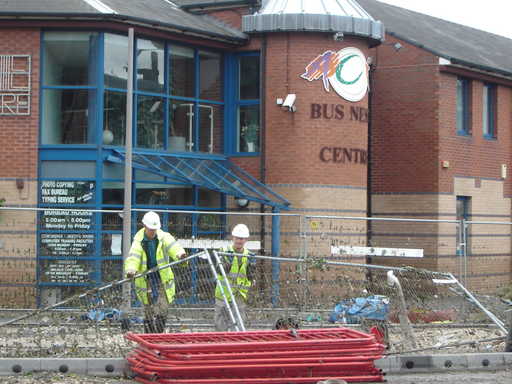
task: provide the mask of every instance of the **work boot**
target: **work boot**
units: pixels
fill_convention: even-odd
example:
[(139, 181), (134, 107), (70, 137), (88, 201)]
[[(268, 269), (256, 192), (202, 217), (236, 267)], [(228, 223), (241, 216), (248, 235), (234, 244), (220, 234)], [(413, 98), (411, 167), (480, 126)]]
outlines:
[(156, 333), (164, 333), (165, 329), (166, 321), (166, 316), (162, 315), (157, 315), (155, 318), (155, 323), (154, 321)]
[(120, 320), (121, 326), (121, 330), (124, 332), (128, 332), (130, 329), (130, 320), (126, 318), (124, 318)]
[(143, 323), (144, 327), (144, 333), (158, 333), (155, 328), (155, 327), (154, 323), (152, 319), (144, 319)]

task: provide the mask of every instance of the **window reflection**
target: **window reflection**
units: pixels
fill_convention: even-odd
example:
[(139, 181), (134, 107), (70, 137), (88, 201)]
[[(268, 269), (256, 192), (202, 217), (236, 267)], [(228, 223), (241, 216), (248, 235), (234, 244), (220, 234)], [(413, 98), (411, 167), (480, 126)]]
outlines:
[(176, 96), (193, 97), (195, 96), (195, 68), (194, 51), (193, 49), (177, 46), (170, 46), (169, 62), (170, 84), (169, 94)]
[(202, 51), (199, 53), (200, 69), (200, 99), (217, 100), (222, 100), (222, 87), (221, 56), (216, 53)]
[(137, 64), (137, 89), (140, 90), (154, 92), (163, 92), (164, 78), (164, 44), (157, 42), (148, 40), (138, 39), (137, 44), (136, 60)]
[(259, 152), (259, 133), (260, 129), (259, 120), (259, 105), (250, 105), (246, 106), (239, 106), (238, 123), (239, 130), (238, 134), (237, 151), (242, 152)]
[(123, 89), (127, 89), (128, 67), (128, 40), (127, 36), (116, 35), (106, 33), (104, 39), (104, 71), (105, 87)]
[(139, 147), (157, 149), (163, 149), (164, 144), (163, 140), (164, 126), (164, 102), (163, 98), (151, 96), (138, 95), (137, 100), (137, 146)]
[(45, 32), (44, 37), (44, 85), (90, 85), (95, 83), (97, 54), (98, 37), (98, 33), (78, 32)]
[(43, 93), (44, 97), (43, 114), (44, 112), (43, 125), (41, 135), (42, 144), (86, 144), (95, 142), (96, 118), (95, 120), (96, 103), (95, 92), (86, 90), (54, 89), (45, 89)]

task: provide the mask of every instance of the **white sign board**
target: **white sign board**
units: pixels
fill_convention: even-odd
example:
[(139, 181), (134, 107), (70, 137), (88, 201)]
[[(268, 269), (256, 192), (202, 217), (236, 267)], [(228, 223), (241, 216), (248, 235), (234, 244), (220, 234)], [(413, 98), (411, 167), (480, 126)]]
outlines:
[(423, 258), (423, 249), (414, 249), (392, 248), (363, 247), (353, 246), (331, 246), (331, 255), (342, 255), (365, 256), (373, 256), (396, 257)]
[[(211, 249), (217, 249), (231, 245), (232, 242), (229, 240), (224, 240), (202, 239), (179, 239), (178, 241), (183, 248), (188, 249), (204, 249), (202, 248)], [(261, 245), (259, 241), (248, 241), (245, 246), (248, 249), (254, 251), (261, 249)]]

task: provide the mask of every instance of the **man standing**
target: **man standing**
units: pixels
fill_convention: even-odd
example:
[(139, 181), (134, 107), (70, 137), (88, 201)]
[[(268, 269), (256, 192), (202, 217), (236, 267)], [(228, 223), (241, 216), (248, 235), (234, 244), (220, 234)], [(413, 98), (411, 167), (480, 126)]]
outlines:
[[(161, 230), (160, 218), (157, 213), (150, 211), (143, 216), (142, 223), (145, 227), (137, 232), (132, 243), (129, 254), (124, 263), (126, 277), (131, 278), (135, 275), (156, 267), (160, 267), (178, 260), (186, 255), (184, 250), (171, 234)], [(163, 333), (167, 317), (168, 305), (173, 302), (175, 294), (175, 283), (173, 270), (169, 266), (142, 277), (136, 278), (134, 283), (137, 297), (144, 306), (145, 317), (144, 322), (144, 329), (146, 333)]]
[[(244, 224), (237, 224), (232, 231), (232, 244), (225, 248), (220, 248), (220, 252), (228, 253), (233, 255), (219, 255), (225, 270), (231, 289), (236, 301), (242, 319), (245, 323), (246, 317), (246, 307), (248, 296), (248, 291), (251, 286), (254, 272), (254, 265), (253, 260), (249, 260), (248, 256), (253, 255), (245, 246), (250, 235), (248, 227)], [(219, 280), (217, 284), (215, 294), (216, 298), (215, 303), (215, 327), (216, 331), (234, 331), (235, 327), (231, 319), (223, 297), (222, 291), (230, 304), (232, 301), (232, 297), (229, 293), (223, 277), (219, 275)]]

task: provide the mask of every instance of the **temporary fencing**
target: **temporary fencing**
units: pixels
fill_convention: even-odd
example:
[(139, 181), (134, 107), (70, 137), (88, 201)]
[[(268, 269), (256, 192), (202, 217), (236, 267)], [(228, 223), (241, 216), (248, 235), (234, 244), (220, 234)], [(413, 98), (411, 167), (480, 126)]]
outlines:
[[(212, 270), (213, 251), (205, 258), (203, 248), (219, 248), (235, 223), (244, 222), (249, 226), (256, 256), (249, 257), (255, 273), (248, 297), (248, 315), (245, 323), (237, 321), (241, 329), (272, 329), (278, 322), (308, 328), (348, 326), (366, 329), (375, 324), (388, 332), (389, 352), (397, 352), (470, 340), (487, 339), (502, 335), (503, 325), (500, 308), (471, 293), (462, 282), (474, 283), (472, 261), (476, 258), (463, 241), (458, 228), (472, 227), (461, 232), (479, 233), (482, 228), (496, 228), (499, 224), (461, 223), (456, 221), (352, 218), (348, 217), (262, 214), (247, 212), (188, 212), (160, 211), (164, 226), (186, 245), (191, 258), (173, 264), (177, 295), (169, 310), (165, 330), (171, 332), (208, 331), (212, 329), (218, 269)], [(2, 209), (0, 213), (0, 273), (2, 277), (0, 297), (0, 357), (92, 356), (121, 356), (131, 348), (123, 338), (127, 318), (132, 332), (143, 332), (144, 310), (137, 301), (133, 289), (127, 298), (127, 281), (122, 280), (122, 211), (26, 209)], [(272, 231), (277, 216), (280, 230), (279, 257), (273, 257)], [(399, 320), (405, 314), (412, 326), (412, 338), (406, 336)], [(135, 233), (143, 211), (135, 210), (133, 220)], [(390, 269), (401, 286), (388, 283)], [(496, 342), (491, 346), (499, 350), (502, 344)], [(500, 256), (481, 255), (488, 260)], [(475, 351), (470, 344), (464, 351)], [(233, 307), (233, 322), (238, 320)], [(431, 269), (447, 270), (444, 274)], [(501, 238), (508, 238), (504, 229)]]

